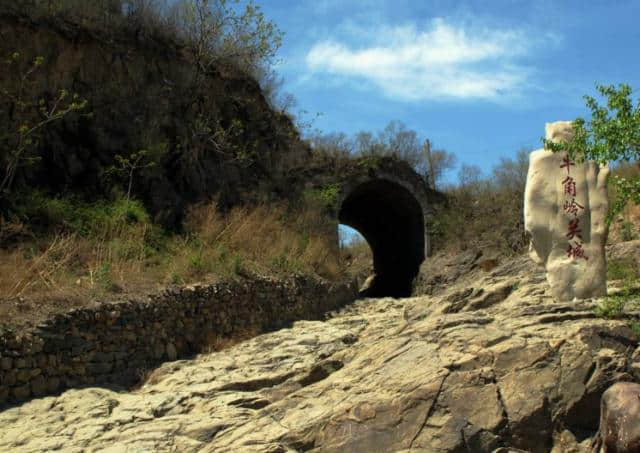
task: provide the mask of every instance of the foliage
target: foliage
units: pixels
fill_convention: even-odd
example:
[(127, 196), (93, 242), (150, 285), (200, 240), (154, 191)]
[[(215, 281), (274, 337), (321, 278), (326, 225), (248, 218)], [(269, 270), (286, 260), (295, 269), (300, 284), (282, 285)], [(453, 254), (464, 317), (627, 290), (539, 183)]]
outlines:
[(274, 23), (266, 20), (258, 5), (251, 1), (247, 2), (242, 13), (238, 13), (239, 0), (180, 0), (171, 7), (170, 19), (177, 27), (179, 35), (193, 49), (198, 67), (205, 72), (220, 61), (232, 59), (243, 68), (252, 68), (261, 63), (273, 59), (281, 43), (282, 34)]
[(53, 197), (41, 192), (20, 193), (20, 210), (13, 213), (15, 221), (26, 221), (34, 228), (40, 228), (31, 237), (0, 247), (0, 301), (18, 296), (38, 295), (76, 295), (80, 297), (99, 298), (113, 293), (157, 289), (163, 285), (189, 283), (229, 276), (255, 274), (281, 276), (297, 272), (314, 273), (330, 279), (342, 278), (348, 267), (335, 238), (336, 224), (328, 221), (315, 204), (301, 204), (295, 207), (274, 204), (235, 208), (228, 211), (221, 211), (214, 202), (192, 206), (186, 219), (181, 234), (170, 234), (155, 225), (141, 203), (123, 195), (111, 201), (104, 200), (90, 203), (75, 197)]
[(307, 203), (319, 205), (324, 209), (335, 211), (338, 207), (338, 203), (340, 195), (340, 186), (337, 184), (329, 184), (325, 186), (317, 189), (309, 189), (304, 192), (303, 195), (307, 202)]
[[(163, 226), (177, 230), (185, 214), (186, 200), (201, 200), (216, 192), (228, 207), (255, 196), (275, 191), (290, 168), (307, 158), (309, 153), (286, 114), (269, 110), (252, 76), (268, 77), (282, 34), (252, 0), (167, 1), (163, 0), (26, 0), (18, 2), (0, 2), (0, 11), (7, 20), (5, 39), (0, 44), (0, 56), (19, 48), (23, 55), (44, 55), (44, 61), (30, 76), (29, 93), (53, 106), (61, 89), (71, 87), (79, 92), (76, 100), (68, 93), (55, 111), (87, 98), (93, 117), (72, 114), (41, 128), (31, 146), (22, 153), (20, 164), (7, 166), (15, 189), (37, 188), (51, 192), (72, 191), (87, 199), (109, 198), (116, 190), (145, 201), (150, 211)], [(14, 82), (4, 71), (0, 73), (0, 90), (14, 91)], [(37, 25), (39, 39), (22, 39), (32, 25)], [(9, 196), (0, 202), (2, 216), (15, 203)], [(88, 38), (76, 46), (72, 38), (77, 32)], [(8, 114), (2, 104), (0, 115)], [(9, 129), (19, 131), (18, 123)]]
[(406, 161), (419, 174), (424, 178), (437, 185), (440, 181), (444, 172), (453, 168), (457, 162), (454, 154), (441, 149), (431, 150), (431, 143), (427, 140), (423, 145), (419, 141), (417, 132), (407, 128), (401, 121), (390, 121), (383, 130), (376, 134), (368, 131), (360, 131), (351, 138), (344, 133), (332, 133), (324, 134), (317, 130), (310, 134), (308, 139), (316, 155), (325, 156), (335, 160), (346, 159), (351, 157), (374, 158), (384, 156), (391, 156)]
[(478, 166), (463, 164), (458, 171), (458, 184), (442, 188), (449, 201), (437, 207), (436, 214), (428, 227), (431, 234), (435, 236), (434, 245), (441, 248), (450, 247), (463, 249), (472, 246), (481, 246), (494, 248), (509, 254), (521, 252), (527, 244), (527, 240), (524, 229), (522, 200), (524, 196), (524, 192), (528, 167), (528, 150), (521, 150), (512, 158), (503, 158), (493, 169), (491, 175), (485, 177)]
[(196, 59), (199, 69), (205, 72), (220, 61), (233, 62), (237, 67), (250, 70), (271, 61), (280, 45), (283, 34), (273, 22), (266, 20), (258, 5), (251, 0), (180, 0), (176, 1), (158, 0), (23, 0), (7, 7), (11, 10), (28, 14), (34, 18), (49, 17), (63, 18), (82, 25), (103, 30), (113, 34), (120, 30), (133, 30), (137, 33), (170, 39), (188, 46)]
[(151, 222), (150, 217), (143, 205), (139, 201), (126, 198), (117, 198), (112, 201), (103, 200), (91, 203), (72, 196), (64, 197), (52, 197), (40, 191), (35, 190), (16, 194), (18, 202), (12, 213), (14, 217), (23, 221), (34, 228), (38, 228), (41, 233), (52, 232), (62, 232), (95, 237), (106, 234), (117, 235), (125, 225), (139, 224), (151, 229)]
[[(621, 161), (640, 161), (640, 98), (634, 107), (631, 97), (632, 91), (629, 85), (621, 84), (617, 88), (612, 85), (596, 85), (597, 90), (606, 100), (606, 106), (601, 106), (594, 97), (584, 96), (587, 106), (591, 111), (591, 119), (588, 123), (584, 118), (577, 118), (573, 123), (574, 137), (566, 143), (553, 143), (544, 139), (544, 146), (556, 152), (560, 151), (568, 153), (570, 157), (579, 161), (591, 160), (603, 163)], [(630, 200), (640, 205), (640, 178), (630, 179), (614, 176), (613, 181), (618, 195), (612, 206), (607, 220), (611, 222)]]
[(623, 314), (625, 306), (629, 298), (627, 294), (616, 294), (618, 295), (608, 296), (602, 300), (600, 304), (595, 308), (595, 312), (597, 316), (602, 317), (609, 319), (620, 317)]
[(624, 259), (613, 259), (608, 261), (607, 266), (607, 280), (622, 280), (626, 282), (629, 282), (640, 278), (640, 271), (637, 267), (634, 260), (631, 258)]
[(50, 123), (57, 122), (73, 112), (83, 111), (87, 105), (87, 101), (80, 99), (79, 94), (73, 94), (69, 100), (69, 93), (65, 90), (61, 90), (52, 100), (37, 96), (33, 87), (34, 74), (44, 62), (44, 57), (38, 56), (29, 61), (18, 52), (13, 52), (5, 62), (9, 78), (1, 89), (1, 93), (5, 100), (0, 108), (0, 117), (5, 125), (5, 132), (0, 137), (0, 163), (3, 169), (3, 174), (0, 178), (0, 198), (7, 197), (10, 193), (19, 167), (33, 165), (42, 159), (38, 143), (41, 133)]
[[(622, 287), (617, 293), (607, 296), (601, 300), (594, 310), (597, 316), (603, 317), (609, 319), (618, 318), (625, 315), (625, 310), (630, 306), (638, 306), (639, 301), (638, 298), (637, 283), (640, 276), (640, 272), (637, 267), (633, 258), (624, 258), (620, 259), (613, 259), (608, 262), (607, 271), (607, 280), (615, 280), (621, 283)], [(636, 321), (630, 320), (629, 326), (640, 340), (640, 324)]]
[(135, 171), (155, 166), (157, 163), (150, 159), (150, 153), (146, 150), (141, 150), (135, 153), (134, 153), (127, 157), (124, 157), (116, 153), (115, 158), (118, 166), (112, 166), (107, 170), (106, 174), (117, 174), (126, 176), (128, 182), (126, 196), (126, 200), (130, 199), (134, 173)]

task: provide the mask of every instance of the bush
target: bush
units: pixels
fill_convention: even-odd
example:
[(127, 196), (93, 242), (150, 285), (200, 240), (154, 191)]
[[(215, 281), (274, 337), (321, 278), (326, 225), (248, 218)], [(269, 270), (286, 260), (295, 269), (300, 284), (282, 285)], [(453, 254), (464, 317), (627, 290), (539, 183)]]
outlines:
[(485, 178), (478, 167), (463, 164), (458, 175), (458, 184), (443, 188), (448, 200), (446, 204), (438, 206), (430, 230), (438, 239), (432, 242), (440, 248), (451, 247), (459, 249), (476, 246), (491, 247), (508, 254), (520, 253), (528, 243), (524, 230), (523, 211), (524, 192), (528, 167), (528, 151), (520, 150), (514, 158), (503, 158), (499, 164), (493, 168), (491, 176)]

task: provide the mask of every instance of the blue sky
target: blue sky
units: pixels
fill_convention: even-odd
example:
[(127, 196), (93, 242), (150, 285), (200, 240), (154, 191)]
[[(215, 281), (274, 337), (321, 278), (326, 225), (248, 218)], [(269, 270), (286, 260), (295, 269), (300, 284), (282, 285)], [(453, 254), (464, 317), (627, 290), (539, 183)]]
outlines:
[[(350, 135), (362, 130), (378, 132), (391, 120), (400, 120), (436, 147), (455, 153), (461, 163), (479, 165), (486, 173), (503, 157), (513, 156), (521, 148), (539, 149), (545, 122), (568, 120), (587, 115), (582, 95), (595, 95), (595, 83), (613, 84), (628, 83), (634, 90), (634, 98), (640, 97), (640, 0), (632, 1), (530, 1), (304, 0), (258, 0), (263, 12), (285, 32), (276, 70), (284, 79), (283, 91), (293, 94), (297, 101), (292, 113), (307, 110), (307, 120), (321, 113), (312, 126), (324, 132), (344, 132)], [(446, 178), (455, 181), (455, 169)]]

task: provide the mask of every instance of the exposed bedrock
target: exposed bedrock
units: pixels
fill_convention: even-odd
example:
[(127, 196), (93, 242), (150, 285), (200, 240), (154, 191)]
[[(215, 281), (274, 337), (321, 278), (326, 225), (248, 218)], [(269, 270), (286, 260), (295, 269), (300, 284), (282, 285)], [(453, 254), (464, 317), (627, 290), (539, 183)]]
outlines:
[(616, 381), (638, 381), (640, 350), (635, 336), (624, 321), (598, 319), (593, 312), (594, 302), (558, 303), (553, 300), (542, 272), (524, 256), (517, 260), (504, 262), (490, 272), (478, 270), (437, 295), (403, 299), (380, 298), (360, 300), (324, 321), (301, 321), (288, 328), (259, 336), (223, 351), (165, 364), (152, 373), (147, 383), (138, 390), (122, 394), (98, 387), (68, 391), (58, 397), (43, 398), (0, 412), (0, 451), (25, 452), (60, 448), (93, 451), (117, 445), (139, 451), (284, 452), (502, 452), (515, 451), (555, 453), (586, 452), (598, 429), (601, 394)]

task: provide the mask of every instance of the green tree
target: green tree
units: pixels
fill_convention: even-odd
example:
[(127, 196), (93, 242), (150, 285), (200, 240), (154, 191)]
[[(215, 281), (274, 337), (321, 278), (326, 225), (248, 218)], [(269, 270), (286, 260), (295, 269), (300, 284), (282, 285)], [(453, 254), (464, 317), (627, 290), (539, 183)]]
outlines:
[[(591, 160), (603, 163), (621, 161), (640, 161), (640, 98), (634, 107), (631, 97), (632, 91), (629, 85), (621, 84), (617, 88), (612, 85), (596, 85), (597, 90), (606, 100), (606, 106), (601, 106), (593, 96), (584, 96), (587, 106), (591, 111), (591, 120), (587, 122), (584, 118), (578, 118), (573, 122), (574, 138), (567, 143), (553, 143), (543, 139), (545, 146), (555, 152), (567, 152), (570, 157), (578, 161)], [(619, 213), (630, 200), (640, 205), (640, 177), (631, 180), (623, 177), (614, 177), (613, 182), (617, 190), (617, 197), (613, 204), (608, 217), (609, 223)]]
[[(219, 62), (232, 60), (252, 73), (259, 70), (264, 70), (261, 65), (272, 60), (281, 44), (283, 34), (273, 22), (266, 20), (258, 5), (251, 0), (246, 3), (242, 11), (238, 6), (241, 0), (180, 0), (171, 7), (170, 19), (183, 39), (188, 43), (194, 55), (195, 63), (200, 71), (207, 72)], [(135, 0), (127, 0), (133, 4)]]
[(126, 177), (127, 181), (127, 189), (126, 198), (128, 202), (130, 199), (132, 189), (134, 174), (136, 171), (155, 166), (156, 164), (151, 158), (149, 151), (143, 149), (134, 153), (127, 157), (117, 154), (115, 157), (118, 166), (112, 166), (107, 171), (108, 174), (116, 174)]
[(51, 100), (37, 97), (32, 87), (32, 76), (44, 62), (44, 57), (38, 56), (30, 61), (23, 58), (19, 52), (15, 52), (6, 60), (7, 72), (10, 76), (0, 88), (0, 92), (4, 100), (0, 109), (0, 118), (4, 126), (0, 131), (0, 197), (8, 196), (19, 168), (23, 166), (33, 165), (42, 158), (39, 152), (38, 141), (40, 134), (49, 124), (60, 120), (70, 113), (83, 110), (87, 105), (87, 101), (80, 99), (79, 95), (75, 94), (69, 99), (69, 94), (66, 90), (62, 90)]

